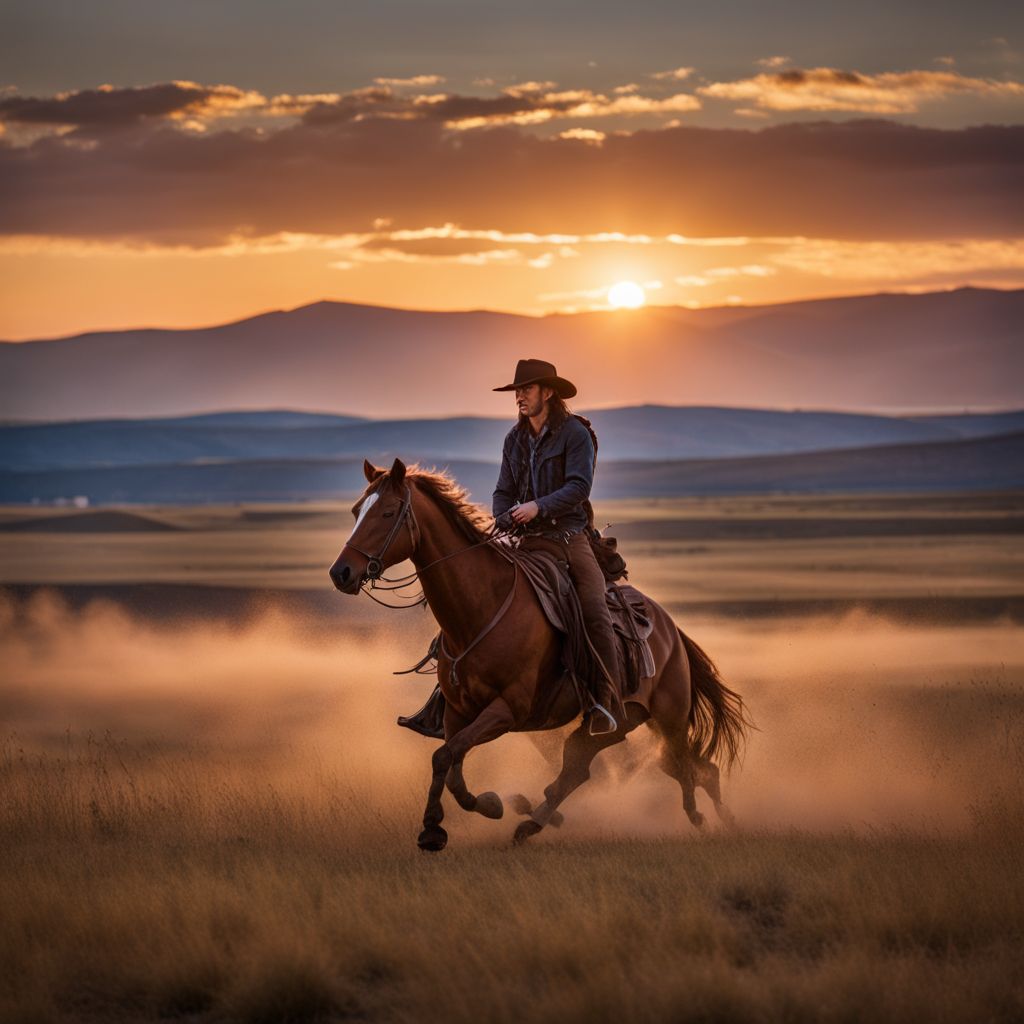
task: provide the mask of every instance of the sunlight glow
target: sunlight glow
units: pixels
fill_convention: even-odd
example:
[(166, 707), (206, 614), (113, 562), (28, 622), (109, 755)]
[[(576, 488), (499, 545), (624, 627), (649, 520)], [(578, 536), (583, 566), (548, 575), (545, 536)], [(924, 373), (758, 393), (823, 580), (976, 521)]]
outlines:
[(623, 281), (617, 283), (610, 288), (608, 294), (608, 302), (614, 308), (626, 308), (635, 309), (644, 305), (646, 298), (645, 289), (633, 281)]

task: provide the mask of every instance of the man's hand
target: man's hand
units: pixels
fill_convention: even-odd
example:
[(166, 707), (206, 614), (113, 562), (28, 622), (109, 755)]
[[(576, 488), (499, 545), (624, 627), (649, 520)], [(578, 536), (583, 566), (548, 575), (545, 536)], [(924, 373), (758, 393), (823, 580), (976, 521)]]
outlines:
[(539, 507), (536, 501), (531, 501), (526, 503), (517, 505), (510, 509), (509, 514), (517, 524), (524, 525), (534, 519), (539, 513)]

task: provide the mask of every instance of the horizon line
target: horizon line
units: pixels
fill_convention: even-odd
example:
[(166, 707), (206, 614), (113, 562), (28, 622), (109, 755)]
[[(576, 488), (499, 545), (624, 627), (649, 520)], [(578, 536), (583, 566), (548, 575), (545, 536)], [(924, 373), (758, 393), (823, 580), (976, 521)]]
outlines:
[[(218, 408), (156, 416), (113, 416), (64, 419), (0, 419), (0, 428), (50, 426), (96, 423), (139, 423), (184, 420), (216, 416), (276, 415), (294, 415), (356, 420), (350, 426), (395, 423), (440, 422), (463, 419), (515, 422), (515, 417), (492, 416), (463, 412), (440, 416), (385, 417), (373, 418), (350, 413), (283, 407)], [(582, 405), (581, 410), (588, 413), (644, 409), (692, 410), (813, 415), (831, 415), (889, 419), (910, 419), (940, 416), (992, 416), (1024, 413), (1024, 406), (998, 407), (964, 407), (934, 406), (926, 408), (886, 408), (869, 410), (844, 408), (682, 404), (676, 405), (652, 402), (638, 403)], [(290, 427), (283, 429), (300, 430), (304, 427)]]
[(645, 311), (677, 310), (695, 314), (720, 310), (749, 310), (883, 296), (898, 297), (913, 297), (952, 293), (957, 291), (1024, 292), (1024, 287), (1004, 288), (966, 283), (931, 289), (917, 288), (855, 292), (751, 304), (741, 303), (723, 303), (715, 305), (697, 306), (647, 303), (635, 309), (600, 307), (584, 310), (554, 311), (538, 314), (483, 308), (464, 308), (430, 309), (383, 305), (339, 299), (321, 298), (292, 307), (267, 309), (229, 320), (181, 327), (151, 326), (96, 328), (69, 334), (36, 338), (0, 339), (0, 345), (18, 345), (67, 341), (99, 334), (114, 334), (144, 332), (181, 332), (213, 330), (270, 316), (290, 314), (322, 305), (343, 306), (389, 312), (429, 315), (470, 315), (479, 314), (542, 321), (550, 318), (604, 315), (625, 317), (643, 315)]

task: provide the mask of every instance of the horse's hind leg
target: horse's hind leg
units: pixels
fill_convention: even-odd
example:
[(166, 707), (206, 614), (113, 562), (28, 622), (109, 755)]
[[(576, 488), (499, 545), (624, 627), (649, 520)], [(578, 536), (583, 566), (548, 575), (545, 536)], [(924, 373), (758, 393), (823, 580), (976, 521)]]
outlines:
[(720, 770), (710, 759), (691, 755), (693, 767), (694, 784), (705, 789), (712, 801), (717, 815), (724, 824), (732, 826), (736, 823), (731, 811), (723, 804), (720, 785)]
[(573, 792), (589, 779), (591, 762), (600, 751), (623, 741), (628, 733), (645, 719), (646, 714), (638, 709), (633, 712), (637, 705), (627, 705), (627, 720), (613, 733), (590, 735), (588, 725), (583, 723), (567, 738), (563, 751), (563, 762), (560, 774), (545, 790), (545, 801), (531, 811), (527, 800), (519, 802), (523, 812), (530, 814), (529, 818), (518, 826), (514, 835), (514, 842), (519, 843), (536, 834), (555, 818), (558, 806)]
[[(663, 746), (660, 766), (665, 773), (678, 782), (681, 788), (684, 810), (691, 823), (698, 828), (704, 825), (704, 817), (696, 808), (695, 787), (698, 783), (697, 765), (691, 749), (685, 727), (680, 729), (673, 725), (667, 729), (662, 723)], [(717, 769), (714, 770), (717, 784)]]

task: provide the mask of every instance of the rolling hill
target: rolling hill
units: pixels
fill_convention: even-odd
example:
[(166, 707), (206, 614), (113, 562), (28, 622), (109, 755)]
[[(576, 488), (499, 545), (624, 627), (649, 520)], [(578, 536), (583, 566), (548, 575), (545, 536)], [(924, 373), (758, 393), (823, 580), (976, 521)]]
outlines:
[[(434, 463), (458, 460), (496, 462), (510, 420), (473, 417), (421, 420), (371, 421), (348, 417), (274, 411), (142, 420), (112, 420), (0, 426), (0, 471), (25, 471), (263, 460), (306, 460), (368, 457), (380, 462), (396, 457)], [(599, 436), (601, 460), (660, 460), (749, 456), (961, 439), (1024, 430), (1024, 412), (977, 416), (900, 418), (859, 414), (649, 405), (589, 411)]]
[[(652, 461), (608, 461), (601, 465), (594, 492), (595, 498), (775, 493), (906, 492), (1015, 489), (1024, 487), (1024, 432), (984, 438), (751, 457)], [(347, 498), (363, 491), (362, 457), (326, 460), (256, 460), (213, 463), (108, 467), (0, 473), (0, 503), (50, 502), (59, 497), (87, 495), (93, 504), (193, 504), (249, 502), (292, 502)], [(447, 468), (482, 503), (488, 506), (497, 474), (494, 463), (458, 459), (447, 462)]]
[(60, 339), (0, 344), (0, 415), (6, 420), (169, 416), (189, 412), (282, 408), (383, 418), (502, 414), (512, 400), (489, 389), (510, 379), (517, 358), (530, 355), (548, 357), (580, 386), (580, 402), (595, 407), (612, 404), (715, 405), (921, 412), (1018, 407), (1022, 398), (1024, 292), (963, 288), (917, 295), (884, 294), (747, 307), (700, 309), (667, 307), (534, 318), (480, 311), (435, 313), (325, 302), (195, 330), (136, 330), (93, 333)]

